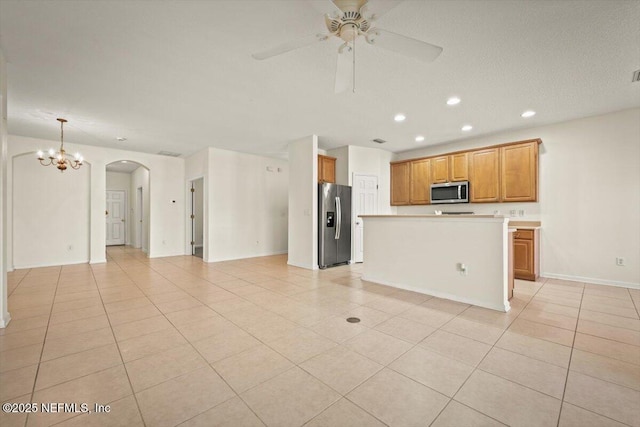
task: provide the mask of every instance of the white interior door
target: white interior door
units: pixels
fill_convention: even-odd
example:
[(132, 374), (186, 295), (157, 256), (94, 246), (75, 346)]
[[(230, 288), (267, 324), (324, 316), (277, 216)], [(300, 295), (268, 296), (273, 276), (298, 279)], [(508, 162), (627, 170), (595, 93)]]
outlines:
[(125, 245), (125, 220), (126, 204), (125, 191), (115, 190), (106, 190), (106, 245)]
[(363, 262), (363, 220), (357, 216), (362, 215), (373, 215), (377, 214), (378, 200), (378, 177), (373, 175), (362, 175), (354, 173), (353, 177), (352, 194), (352, 201), (354, 220), (354, 262)]
[(137, 191), (137, 196), (136, 205), (137, 209), (136, 216), (137, 221), (136, 226), (136, 242), (134, 247), (141, 248), (143, 244), (143, 231), (144, 227), (143, 222), (143, 211), (144, 207), (143, 200), (143, 188), (138, 186)]

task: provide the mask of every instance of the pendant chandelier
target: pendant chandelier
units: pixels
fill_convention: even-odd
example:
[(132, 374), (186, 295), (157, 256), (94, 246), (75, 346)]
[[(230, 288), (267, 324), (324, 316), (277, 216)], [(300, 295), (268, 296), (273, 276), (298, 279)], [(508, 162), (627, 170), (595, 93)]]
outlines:
[(38, 159), (43, 166), (55, 165), (63, 173), (69, 166), (73, 169), (79, 169), (83, 164), (83, 157), (78, 153), (75, 154), (73, 160), (67, 158), (63, 145), (63, 126), (68, 120), (61, 118), (56, 119), (60, 122), (61, 132), (61, 138), (60, 136), (61, 143), (59, 151), (55, 152), (53, 148), (48, 149), (48, 160), (45, 160), (44, 153), (41, 151), (37, 151)]

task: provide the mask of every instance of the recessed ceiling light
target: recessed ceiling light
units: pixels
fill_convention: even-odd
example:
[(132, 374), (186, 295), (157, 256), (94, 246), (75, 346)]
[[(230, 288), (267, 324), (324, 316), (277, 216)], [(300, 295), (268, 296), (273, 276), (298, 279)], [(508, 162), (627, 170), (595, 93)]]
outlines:
[(116, 140), (122, 142), (127, 140), (127, 138), (123, 137), (116, 137)]
[(473, 128), (473, 126), (469, 125), (464, 125), (461, 129), (462, 131), (467, 132), (472, 130)]
[(461, 102), (460, 98), (456, 97), (450, 97), (447, 101), (447, 105), (451, 105), (450, 106), (459, 104)]
[(402, 122), (406, 120), (406, 116), (404, 115), (405, 114), (399, 113), (394, 116), (394, 120), (397, 122)]
[(529, 118), (534, 116), (536, 113), (536, 112), (531, 110), (527, 110), (521, 114), (521, 117), (525, 118)]
[(423, 142), (425, 139), (425, 137), (421, 135), (417, 135), (419, 136), (416, 136), (415, 141), (418, 142)]
[(128, 161), (125, 160), (121, 161), (121, 163), (128, 163), (126, 162)]

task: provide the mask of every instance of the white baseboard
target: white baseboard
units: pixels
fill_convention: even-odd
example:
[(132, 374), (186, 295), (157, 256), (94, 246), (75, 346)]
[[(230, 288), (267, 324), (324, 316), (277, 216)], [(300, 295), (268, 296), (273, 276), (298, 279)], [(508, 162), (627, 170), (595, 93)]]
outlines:
[(542, 273), (540, 277), (555, 279), (580, 282), (607, 286), (622, 287), (636, 289), (640, 289), (640, 283), (624, 282), (620, 281), (608, 280), (593, 278), (561, 274), (553, 273)]
[(286, 251), (277, 251), (260, 253), (252, 254), (248, 254), (240, 256), (225, 257), (213, 258), (205, 262), (216, 262), (229, 261), (245, 259), (252, 258), (269, 256), (285, 254), (289, 252), (285, 250)]
[(364, 275), (360, 278), (362, 280), (384, 285), (400, 289), (411, 291), (444, 299), (447, 299), (463, 303), (469, 304), (502, 312), (507, 312), (511, 309), (510, 304), (508, 301), (502, 306), (495, 306), (471, 299), (461, 297), (442, 292), (432, 291), (425, 292), (425, 289), (414, 287), (409, 285), (394, 283), (385, 280), (381, 280), (371, 277), (365, 277)]
[(90, 262), (88, 259), (84, 261), (77, 261), (63, 262), (53, 263), (31, 264), (13, 266), (17, 269), (24, 269), (37, 268), (48, 267), (63, 266), (70, 265), (89, 264)]
[(0, 317), (0, 329), (5, 328), (7, 327), (11, 320), (11, 317), (9, 313), (8, 312), (6, 317)]
[(100, 258), (102, 259), (91, 260), (90, 259), (89, 264), (102, 264), (107, 262), (106, 258)]
[(291, 260), (287, 260), (287, 265), (304, 269), (311, 270), (317, 270), (319, 269), (317, 264), (315, 265), (305, 265), (293, 262)]

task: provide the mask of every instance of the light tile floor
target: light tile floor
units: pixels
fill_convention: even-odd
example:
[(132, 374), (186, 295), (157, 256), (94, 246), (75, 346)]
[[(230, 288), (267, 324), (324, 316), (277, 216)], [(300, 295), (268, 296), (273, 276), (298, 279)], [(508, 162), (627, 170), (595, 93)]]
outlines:
[[(555, 280), (517, 281), (511, 312), (506, 314), (361, 281), (361, 264), (313, 272), (286, 265), (286, 255), (208, 264), (193, 256), (148, 259), (139, 251), (126, 247), (111, 247), (106, 264), (53, 267), (14, 271), (9, 274), (9, 307), (14, 320), (0, 334), (0, 401), (14, 403), (43, 402), (80, 403), (110, 405), (110, 413), (0, 413), (0, 426), (48, 425), (197, 426), (452, 426), (640, 426), (640, 291)], [(349, 316), (361, 317), (360, 324), (346, 323)]]

